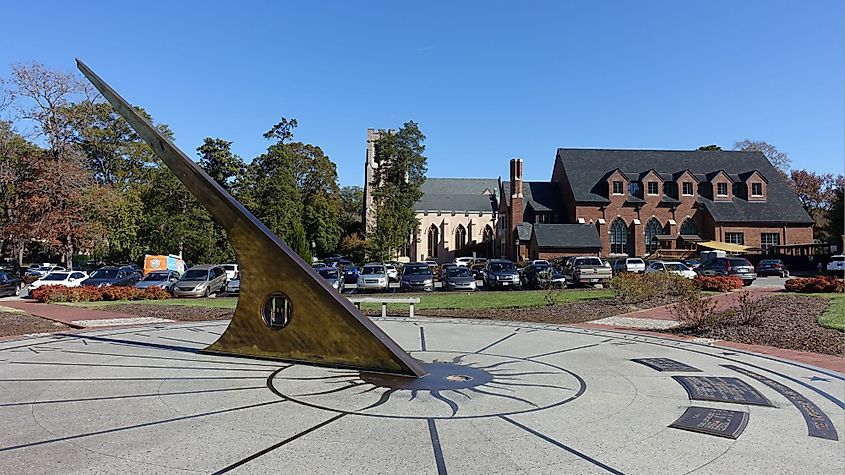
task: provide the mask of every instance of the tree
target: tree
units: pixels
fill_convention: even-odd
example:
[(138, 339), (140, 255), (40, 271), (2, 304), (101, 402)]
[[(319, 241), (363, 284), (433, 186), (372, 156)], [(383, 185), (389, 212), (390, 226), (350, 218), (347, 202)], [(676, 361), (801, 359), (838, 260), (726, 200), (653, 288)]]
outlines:
[(785, 177), (786, 177), (791, 164), (791, 160), (785, 152), (781, 152), (774, 146), (764, 141), (753, 141), (749, 139), (745, 139), (734, 144), (734, 150), (745, 151), (760, 151), (778, 171)]
[(243, 171), (245, 165), (242, 159), (231, 152), (231, 142), (218, 138), (206, 137), (202, 145), (197, 150), (199, 157), (198, 164), (206, 173), (226, 190), (230, 192), (236, 179)]
[(312, 251), (320, 255), (326, 255), (336, 250), (340, 239), (341, 229), (339, 222), (341, 209), (336, 166), (323, 152), (320, 147), (299, 142), (283, 144), (293, 164), (298, 188), (303, 201), (303, 224), (308, 242), (313, 243)]
[(341, 208), (339, 222), (344, 236), (359, 234), (363, 234), (362, 216), (364, 203), (363, 190), (361, 186), (347, 186), (340, 189), (339, 194), (340, 204)]
[(791, 170), (789, 178), (790, 185), (798, 196), (804, 208), (811, 216), (816, 217), (820, 211), (826, 210), (832, 199), (832, 195), (834, 191), (834, 178), (832, 174), (819, 174), (803, 169), (801, 170)]
[(713, 144), (710, 145), (702, 146), (697, 149), (700, 151), (722, 151), (722, 149), (720, 146)]
[(374, 235), (370, 239), (374, 256), (380, 259), (390, 259), (402, 248), (407, 246), (412, 236), (418, 233), (419, 221), (413, 208), (414, 203), (422, 197), (421, 187), (427, 170), (427, 160), (423, 154), (425, 149), (423, 144), (425, 137), (414, 121), (408, 121), (396, 132), (381, 131), (381, 136), (375, 144), (375, 160), (378, 165), (374, 177), (376, 185), (373, 194), (376, 213), (376, 225)]
[(825, 227), (825, 231), (830, 242), (834, 242), (842, 245), (843, 234), (845, 234), (845, 209), (842, 202), (845, 201), (845, 184), (840, 176), (839, 182), (833, 192), (832, 200), (829, 208), (827, 212), (827, 223)]
[(18, 215), (22, 210), (21, 197), (21, 189), (25, 177), (30, 174), (29, 165), (24, 159), (27, 155), (36, 153), (39, 149), (27, 141), (13, 130), (11, 122), (0, 121), (0, 254), (5, 250), (7, 243), (11, 245), (11, 250), (19, 265), (22, 263), (26, 240), (24, 236), (10, 226), (19, 219)]

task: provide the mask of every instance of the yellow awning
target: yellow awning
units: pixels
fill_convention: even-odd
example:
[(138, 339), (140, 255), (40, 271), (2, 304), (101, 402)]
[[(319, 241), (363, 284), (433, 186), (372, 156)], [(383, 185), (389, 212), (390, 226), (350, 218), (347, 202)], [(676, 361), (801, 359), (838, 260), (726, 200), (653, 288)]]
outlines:
[(730, 243), (714, 241), (704, 241), (696, 243), (699, 248), (705, 248), (725, 251), (726, 252), (739, 253), (743, 253), (748, 252), (753, 249), (747, 246)]

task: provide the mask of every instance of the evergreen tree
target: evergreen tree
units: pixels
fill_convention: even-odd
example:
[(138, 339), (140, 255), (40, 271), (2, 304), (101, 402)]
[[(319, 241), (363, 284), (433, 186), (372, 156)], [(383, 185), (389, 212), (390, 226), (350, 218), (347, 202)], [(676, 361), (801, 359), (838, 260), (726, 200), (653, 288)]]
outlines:
[(375, 160), (378, 165), (374, 176), (376, 185), (373, 194), (376, 211), (376, 225), (374, 233), (370, 240), (374, 257), (383, 260), (391, 258), (402, 248), (408, 245), (412, 235), (416, 234), (420, 224), (413, 207), (414, 203), (422, 197), (421, 185), (425, 180), (427, 161), (423, 154), (425, 149), (423, 144), (425, 137), (414, 121), (408, 121), (396, 132), (381, 131), (380, 139), (375, 143)]

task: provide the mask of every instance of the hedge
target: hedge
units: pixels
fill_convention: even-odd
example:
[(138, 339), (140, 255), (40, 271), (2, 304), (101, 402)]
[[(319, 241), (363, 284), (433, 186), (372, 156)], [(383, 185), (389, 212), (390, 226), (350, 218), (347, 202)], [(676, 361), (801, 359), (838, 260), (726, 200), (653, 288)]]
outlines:
[(30, 292), (30, 296), (34, 299), (44, 303), (69, 302), (79, 302), (129, 300), (158, 300), (170, 298), (170, 294), (165, 290), (158, 287), (152, 287), (144, 289), (138, 289), (134, 287), (122, 286), (95, 287), (91, 286), (71, 287), (51, 285), (37, 288)]
[(698, 275), (694, 280), (699, 289), (705, 291), (727, 292), (744, 287), (743, 286), (743, 280), (734, 276), (702, 276)]
[(784, 285), (787, 291), (803, 293), (842, 293), (845, 289), (845, 281), (833, 277), (823, 277), (803, 278), (793, 278), (786, 281)]

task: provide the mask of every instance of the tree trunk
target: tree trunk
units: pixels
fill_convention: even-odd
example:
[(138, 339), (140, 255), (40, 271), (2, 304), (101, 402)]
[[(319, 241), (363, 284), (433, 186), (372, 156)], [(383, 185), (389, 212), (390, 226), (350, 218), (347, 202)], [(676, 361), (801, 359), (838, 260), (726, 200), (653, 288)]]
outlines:
[(65, 260), (66, 258), (66, 267), (69, 271), (73, 269), (73, 260), (74, 248), (72, 236), (68, 236), (67, 242), (66, 253)]

